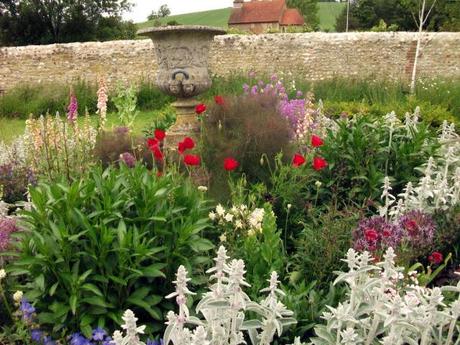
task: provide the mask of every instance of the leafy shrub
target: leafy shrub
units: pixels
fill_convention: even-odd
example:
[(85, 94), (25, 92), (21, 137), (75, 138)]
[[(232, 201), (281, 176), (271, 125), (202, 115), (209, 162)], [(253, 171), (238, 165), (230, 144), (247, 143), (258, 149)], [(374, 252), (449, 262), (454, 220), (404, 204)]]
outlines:
[[(240, 168), (250, 181), (265, 180), (268, 176), (268, 164), (273, 163), (276, 154), (281, 151), (290, 152), (290, 135), (288, 122), (280, 116), (277, 110), (278, 99), (274, 96), (261, 94), (254, 96), (225, 97), (223, 106), (216, 104), (210, 107), (209, 116), (204, 119), (203, 130), (203, 156), (214, 182), (221, 180), (222, 175), (225, 171), (222, 167), (222, 163), (225, 157), (235, 157), (240, 164)], [(264, 156), (266, 162), (263, 167), (260, 162)]]
[(143, 81), (139, 86), (137, 93), (137, 105), (140, 110), (144, 111), (148, 111), (156, 109), (161, 109), (173, 101), (173, 98), (167, 95), (160, 91), (156, 85), (151, 82)]
[[(71, 331), (81, 330), (87, 338), (91, 331), (91, 325), (103, 327), (109, 330), (121, 324), (122, 311), (129, 307), (136, 311), (143, 320), (164, 320), (163, 312), (168, 305), (162, 298), (170, 290), (175, 270), (181, 263), (200, 276), (202, 264), (209, 262), (205, 252), (213, 247), (212, 243), (202, 237), (208, 223), (206, 203), (203, 198), (190, 183), (179, 176), (168, 175), (158, 178), (144, 167), (139, 165), (131, 169), (123, 164), (120, 169), (110, 168), (104, 171), (95, 167), (85, 179), (71, 183), (44, 184), (30, 191), (34, 207), (23, 215), (28, 230), (20, 233), (21, 241), (18, 245), (18, 257), (8, 269), (14, 275), (23, 275), (23, 288), (26, 297), (35, 302), (40, 323), (48, 325), (56, 333), (67, 334)], [(158, 331), (162, 327), (159, 321), (148, 332)]]
[(359, 116), (350, 121), (338, 121), (339, 128), (337, 132), (330, 131), (320, 152), (330, 166), (320, 175), (322, 184), (331, 188), (329, 198), (335, 198), (340, 204), (342, 200), (351, 200), (355, 205), (366, 206), (369, 200), (376, 200), (380, 197), (383, 178), (388, 175), (394, 178), (392, 185), (394, 194), (400, 193), (405, 184), (416, 179), (415, 169), (423, 165), (429, 157), (433, 155), (438, 145), (436, 135), (426, 123), (417, 124), (417, 128), (410, 129), (398, 121), (393, 114), (389, 114), (383, 119), (374, 120), (368, 117)]
[(142, 161), (150, 167), (152, 166), (152, 154), (146, 149), (145, 140), (141, 137), (134, 137), (127, 127), (119, 127), (114, 129), (111, 131), (105, 131), (100, 133), (97, 139), (95, 147), (95, 157), (101, 162), (103, 167), (106, 167), (112, 164), (120, 162), (120, 156), (126, 153), (130, 153), (137, 160)]

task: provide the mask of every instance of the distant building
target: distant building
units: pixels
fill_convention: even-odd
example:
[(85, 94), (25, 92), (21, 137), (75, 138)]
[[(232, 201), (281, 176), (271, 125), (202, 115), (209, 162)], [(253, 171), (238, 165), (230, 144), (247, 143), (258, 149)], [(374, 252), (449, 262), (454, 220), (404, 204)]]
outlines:
[(243, 0), (234, 0), (234, 6), (228, 22), (230, 28), (234, 28), (258, 34), (265, 32), (271, 29), (285, 32), (288, 27), (296, 27), (300, 28), (305, 24), (304, 19), (300, 12), (296, 9), (287, 8), (286, 0), (253, 0), (246, 2)]

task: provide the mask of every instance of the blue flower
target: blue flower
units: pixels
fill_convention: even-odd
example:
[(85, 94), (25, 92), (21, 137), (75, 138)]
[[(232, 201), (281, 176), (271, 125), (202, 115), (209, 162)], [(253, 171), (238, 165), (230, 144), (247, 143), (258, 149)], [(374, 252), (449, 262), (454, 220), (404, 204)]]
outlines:
[(38, 329), (35, 329), (31, 331), (31, 340), (35, 342), (41, 342), (43, 335), (42, 331)]
[(51, 337), (47, 336), (48, 337), (44, 337), (43, 341), (43, 345), (56, 345), (55, 341), (53, 341)]
[(35, 311), (35, 308), (30, 304), (26, 298), (21, 299), (20, 310), (21, 311), (23, 315), (23, 319), (25, 320), (29, 319), (29, 321), (32, 317), (32, 315)]
[(112, 338), (108, 336), (104, 339), (104, 340), (102, 344), (103, 345), (112, 345)]
[(70, 340), (70, 345), (91, 345), (91, 341), (86, 338), (79, 333), (75, 333), (71, 335)]
[(105, 330), (99, 327), (94, 330), (93, 331), (92, 336), (92, 340), (97, 341), (103, 341), (107, 334)]

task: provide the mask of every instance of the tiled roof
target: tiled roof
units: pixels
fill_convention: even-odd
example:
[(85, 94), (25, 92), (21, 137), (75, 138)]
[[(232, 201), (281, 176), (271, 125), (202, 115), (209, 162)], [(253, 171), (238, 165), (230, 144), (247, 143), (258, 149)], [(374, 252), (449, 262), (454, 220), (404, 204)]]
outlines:
[(229, 24), (261, 23), (272, 23), (281, 22), (286, 5), (285, 0), (272, 0), (270, 1), (257, 1), (245, 2), (241, 8), (234, 8), (232, 12), (229, 20)]
[(284, 13), (283, 17), (280, 24), (283, 25), (304, 25), (305, 22), (303, 17), (297, 9), (287, 9)]

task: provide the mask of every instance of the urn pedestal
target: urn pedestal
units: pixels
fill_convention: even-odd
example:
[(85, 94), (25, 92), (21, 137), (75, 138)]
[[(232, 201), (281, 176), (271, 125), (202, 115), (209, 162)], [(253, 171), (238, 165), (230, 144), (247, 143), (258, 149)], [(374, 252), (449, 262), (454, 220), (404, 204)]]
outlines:
[(158, 66), (156, 85), (165, 93), (176, 97), (176, 101), (172, 104), (176, 111), (177, 118), (175, 123), (168, 132), (167, 146), (172, 147), (185, 136), (197, 137), (200, 127), (195, 112), (195, 106), (199, 103), (194, 97), (209, 89), (212, 84), (208, 69), (208, 61), (211, 42), (216, 35), (225, 34), (225, 30), (217, 28), (204, 26), (170, 26), (145, 29), (138, 31), (139, 35), (147, 36), (153, 40)]

